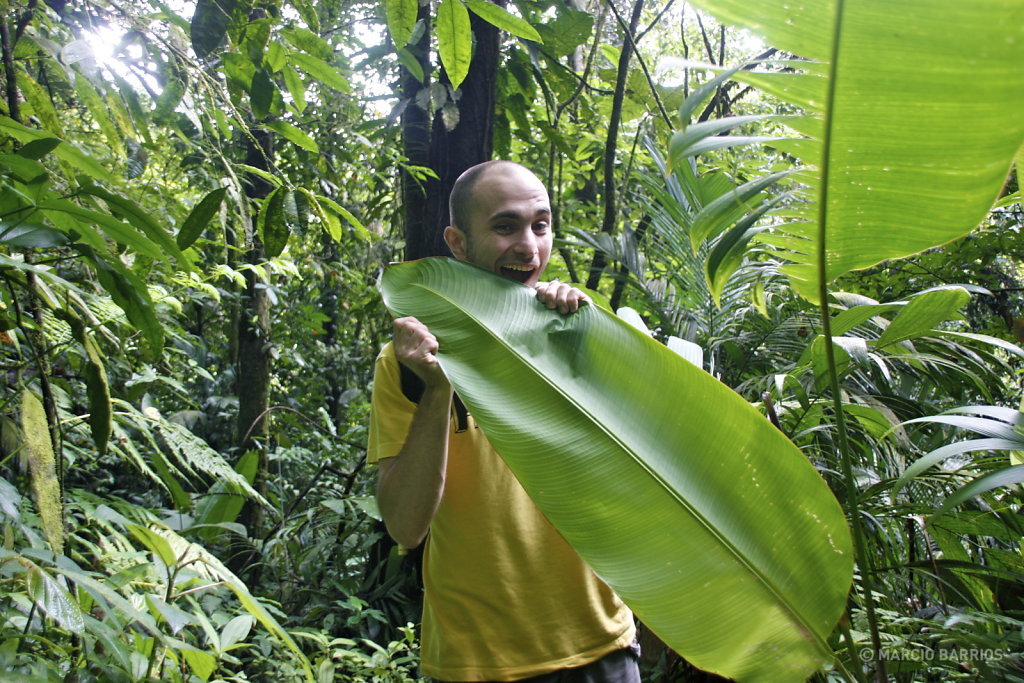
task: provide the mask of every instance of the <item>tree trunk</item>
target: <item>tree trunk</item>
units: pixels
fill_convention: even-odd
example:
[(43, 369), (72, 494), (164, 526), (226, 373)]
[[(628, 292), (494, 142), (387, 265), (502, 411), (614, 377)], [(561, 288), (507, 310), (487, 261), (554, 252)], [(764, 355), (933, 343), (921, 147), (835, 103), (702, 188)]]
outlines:
[[(411, 259), (450, 254), (442, 239), (443, 228), (449, 224), (448, 198), (455, 181), (461, 173), (472, 166), (490, 159), (493, 147), (493, 127), (496, 96), (497, 67), (499, 60), (499, 30), (473, 14), (470, 20), (476, 45), (468, 74), (459, 89), (461, 96), (458, 101), (459, 122), (449, 131), (439, 111), (434, 112), (430, 131), (426, 163), (439, 177), (423, 183), (424, 190), (411, 192), (405, 196), (406, 258)], [(423, 141), (420, 114), (403, 117), (403, 141), (406, 145), (405, 153), (411, 160), (421, 158)], [(442, 74), (440, 82), (450, 87), (446, 74)], [(406, 111), (417, 106), (410, 103)]]
[[(612, 294), (609, 301), (611, 311), (617, 311), (621, 304), (621, 300), (625, 289), (625, 285), (630, 273), (625, 261), (618, 265), (618, 276), (615, 282)], [(636, 251), (639, 252), (642, 241), (652, 220), (649, 214), (645, 213), (639, 222), (638, 226), (634, 234), (634, 243)], [(637, 273), (637, 275), (642, 275), (642, 273)]]
[[(427, 26), (416, 44), (406, 46), (407, 50), (413, 54), (423, 71), (425, 82), (421, 84), (405, 67), (401, 68), (400, 93), (402, 100), (407, 103), (402, 114), (402, 139), (403, 151), (409, 164), (426, 168), (430, 166), (430, 112), (417, 104), (417, 96), (421, 90), (429, 88), (432, 71), (430, 61), (430, 18), (429, 3), (420, 4), (417, 18)], [(431, 230), (426, 226), (425, 203), (431, 181), (419, 181), (403, 168), (401, 179), (406, 247), (406, 258), (413, 259), (436, 252), (441, 253), (431, 241)]]
[[(246, 284), (237, 325), (238, 357), (236, 368), (236, 392), (240, 401), (236, 429), (236, 445), (241, 454), (256, 448), (260, 453), (259, 465), (253, 487), (262, 494), (266, 494), (266, 476), (268, 465), (266, 450), (266, 441), (268, 434), (267, 410), (269, 405), (270, 369), (269, 351), (271, 335), (267, 288), (262, 285), (254, 267), (243, 271)], [(252, 132), (256, 142), (247, 140), (246, 164), (267, 171), (273, 152), (272, 134), (264, 129), (253, 128)], [(250, 537), (257, 538), (264, 525), (262, 510), (258, 504), (247, 501), (238, 520), (248, 528)], [(258, 267), (264, 260), (263, 247), (255, 228), (259, 213), (253, 212), (252, 225), (245, 262)], [(266, 197), (271, 188), (268, 182), (254, 175), (249, 176), (246, 194), (249, 199), (256, 200)], [(239, 561), (244, 567), (252, 559), (245, 557)]]
[[(633, 40), (643, 7), (643, 0), (636, 0), (633, 9), (628, 28), (623, 29), (628, 33), (624, 37), (618, 65), (616, 88), (614, 94), (605, 150), (604, 169), (604, 216), (602, 226), (602, 233), (613, 234), (617, 219), (617, 210), (615, 176), (615, 153), (629, 67), (633, 49)], [(605, 258), (603, 252), (597, 251), (593, 258), (586, 286), (591, 289), (597, 289), (605, 264)]]

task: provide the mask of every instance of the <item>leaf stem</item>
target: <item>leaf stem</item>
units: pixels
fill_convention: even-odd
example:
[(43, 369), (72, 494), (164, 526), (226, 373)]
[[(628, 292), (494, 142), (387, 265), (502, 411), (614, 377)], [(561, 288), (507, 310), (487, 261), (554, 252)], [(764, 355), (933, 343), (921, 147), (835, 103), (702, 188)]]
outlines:
[[(847, 508), (856, 561), (861, 564), (860, 588), (868, 621), (873, 653), (872, 659), (877, 665), (875, 674), (878, 681), (886, 681), (885, 662), (880, 656), (881, 645), (874, 605), (873, 578), (864, 539), (858, 494), (852, 464), (852, 454), (846, 431), (845, 419), (832, 339), (830, 312), (828, 304), (827, 235), (831, 144), (835, 129), (834, 103), (837, 86), (839, 54), (845, 0), (837, 0), (831, 50), (831, 59), (824, 114), (824, 129), (821, 164), (821, 191), (818, 200), (818, 230), (817, 241), (818, 293), (829, 378), (836, 424), (836, 431), (847, 501)], [(862, 679), (863, 673), (858, 666), (858, 679)]]

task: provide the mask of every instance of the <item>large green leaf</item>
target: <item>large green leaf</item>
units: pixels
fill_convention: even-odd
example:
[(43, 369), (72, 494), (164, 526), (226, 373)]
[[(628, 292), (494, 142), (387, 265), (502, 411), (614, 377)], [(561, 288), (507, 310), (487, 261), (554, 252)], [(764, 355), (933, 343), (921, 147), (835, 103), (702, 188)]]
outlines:
[(46, 412), (40, 400), (26, 388), (22, 391), (21, 414), (21, 428), (24, 435), (24, 452), (22, 462), (27, 462), (32, 488), (45, 537), (53, 553), (62, 554), (66, 537), (63, 526), (63, 502), (57, 472), (56, 457), (53, 450)]
[(334, 66), (314, 56), (296, 52), (289, 52), (288, 57), (289, 62), (309, 75), (324, 85), (340, 92), (351, 92), (351, 87), (344, 75)]
[(191, 38), (193, 49), (199, 59), (205, 59), (220, 46), (224, 39), (230, 23), (230, 19), (238, 0), (198, 0), (191, 22)]
[(665, 642), (702, 668), (749, 680), (796, 680), (807, 676), (831, 657), (825, 640), (842, 612), (852, 577), (852, 552), (843, 512), (822, 479), (797, 448), (741, 397), (700, 369), (602, 309), (588, 305), (571, 316), (560, 316), (539, 303), (531, 290), (451, 259), (429, 259), (388, 267), (383, 279), (384, 300), (393, 314), (418, 316), (440, 340), (439, 359), (462, 399), (536, 503), (588, 563)]
[(402, 48), (409, 42), (416, 24), (418, 4), (416, 0), (385, 0), (384, 5), (387, 24), (396, 50)]
[(72, 632), (81, 631), (84, 627), (83, 615), (81, 609), (76, 601), (62, 585), (49, 573), (37, 565), (30, 564), (26, 573), (26, 582), (29, 595), (38, 608), (65, 628)]
[(214, 189), (195, 205), (180, 227), (176, 240), (178, 247), (183, 250), (192, 245), (201, 235), (213, 217), (219, 211), (228, 188), (226, 186)]
[(167, 567), (169, 571), (177, 565), (178, 561), (178, 557), (166, 539), (147, 527), (131, 524), (129, 524), (125, 527), (144, 545)]
[[(784, 74), (767, 87), (775, 94), (809, 110), (810, 116), (795, 126), (814, 140), (803, 157), (817, 172), (812, 191), (814, 203), (804, 219), (784, 228), (800, 242), (783, 254), (796, 263), (788, 269), (798, 292), (817, 301), (822, 278), (817, 263), (819, 246), (825, 245), (824, 282), (887, 259), (909, 255), (963, 236), (983, 219), (1004, 184), (1012, 159), (1024, 140), (1024, 4), (1017, 0), (901, 0), (897, 2), (825, 0), (696, 0), (695, 4), (725, 22), (750, 28), (776, 47), (822, 63), (804, 74)], [(770, 77), (761, 75), (762, 86)]]
[(962, 288), (955, 287), (924, 292), (912, 298), (887, 327), (874, 346), (879, 349), (891, 344), (918, 336), (947, 321), (954, 317), (959, 309), (966, 305), (970, 299), (970, 294)]
[(472, 30), (468, 11), (461, 0), (442, 0), (437, 10), (435, 30), (437, 37), (440, 60), (449, 78), (453, 89), (457, 89), (468, 73), (472, 54)]
[[(234, 523), (246, 502), (246, 495), (232, 480), (222, 479), (214, 482), (208, 494), (199, 501), (195, 515), (195, 525), (204, 525), (197, 533), (208, 541), (214, 539), (226, 529), (225, 524)], [(259, 451), (251, 450), (243, 454), (235, 465), (235, 470), (251, 486), (255, 479), (259, 464)]]
[(87, 389), (87, 396), (90, 410), (89, 421), (91, 433), (96, 450), (101, 455), (106, 453), (108, 443), (112, 430), (112, 415), (109, 384), (101, 350), (92, 337), (87, 335), (83, 332), (81, 338), (86, 355), (86, 360), (83, 371)]
[(294, 144), (315, 154), (319, 154), (319, 148), (315, 140), (309, 135), (295, 126), (283, 121), (277, 120), (265, 122), (265, 126), (277, 132)]
[(291, 232), (286, 220), (284, 206), (289, 190), (284, 187), (278, 187), (264, 200), (258, 221), (259, 233), (263, 243), (265, 254), (269, 259), (280, 255), (286, 246)]
[(543, 42), (541, 37), (534, 27), (522, 18), (512, 14), (502, 7), (488, 0), (467, 0), (468, 8), (487, 22), (519, 38), (539, 42)]

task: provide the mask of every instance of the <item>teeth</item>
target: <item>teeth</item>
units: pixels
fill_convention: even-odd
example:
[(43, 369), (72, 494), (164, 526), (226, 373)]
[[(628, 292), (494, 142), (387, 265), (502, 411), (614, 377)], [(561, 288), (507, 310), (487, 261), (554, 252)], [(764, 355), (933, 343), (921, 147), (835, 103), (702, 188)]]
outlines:
[(534, 270), (534, 266), (523, 264), (506, 264), (501, 267), (522, 272), (528, 272)]

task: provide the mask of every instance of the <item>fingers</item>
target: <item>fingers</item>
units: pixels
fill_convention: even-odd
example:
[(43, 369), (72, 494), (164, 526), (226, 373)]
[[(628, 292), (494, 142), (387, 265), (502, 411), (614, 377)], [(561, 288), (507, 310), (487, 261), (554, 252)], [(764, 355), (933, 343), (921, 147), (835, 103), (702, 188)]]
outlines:
[(576, 312), (583, 302), (589, 301), (588, 297), (580, 290), (567, 284), (555, 281), (537, 284), (537, 298), (550, 309), (556, 309), (559, 313), (566, 314)]
[(436, 356), (438, 345), (436, 338), (423, 323), (414, 317), (403, 317), (395, 320), (393, 324), (395, 352), (400, 361), (411, 367), (421, 365), (433, 365), (437, 363)]
[(403, 317), (395, 320), (393, 324), (395, 353), (398, 360), (409, 368), (428, 384), (447, 382), (436, 356), (439, 346), (436, 338), (423, 323), (414, 317)]

